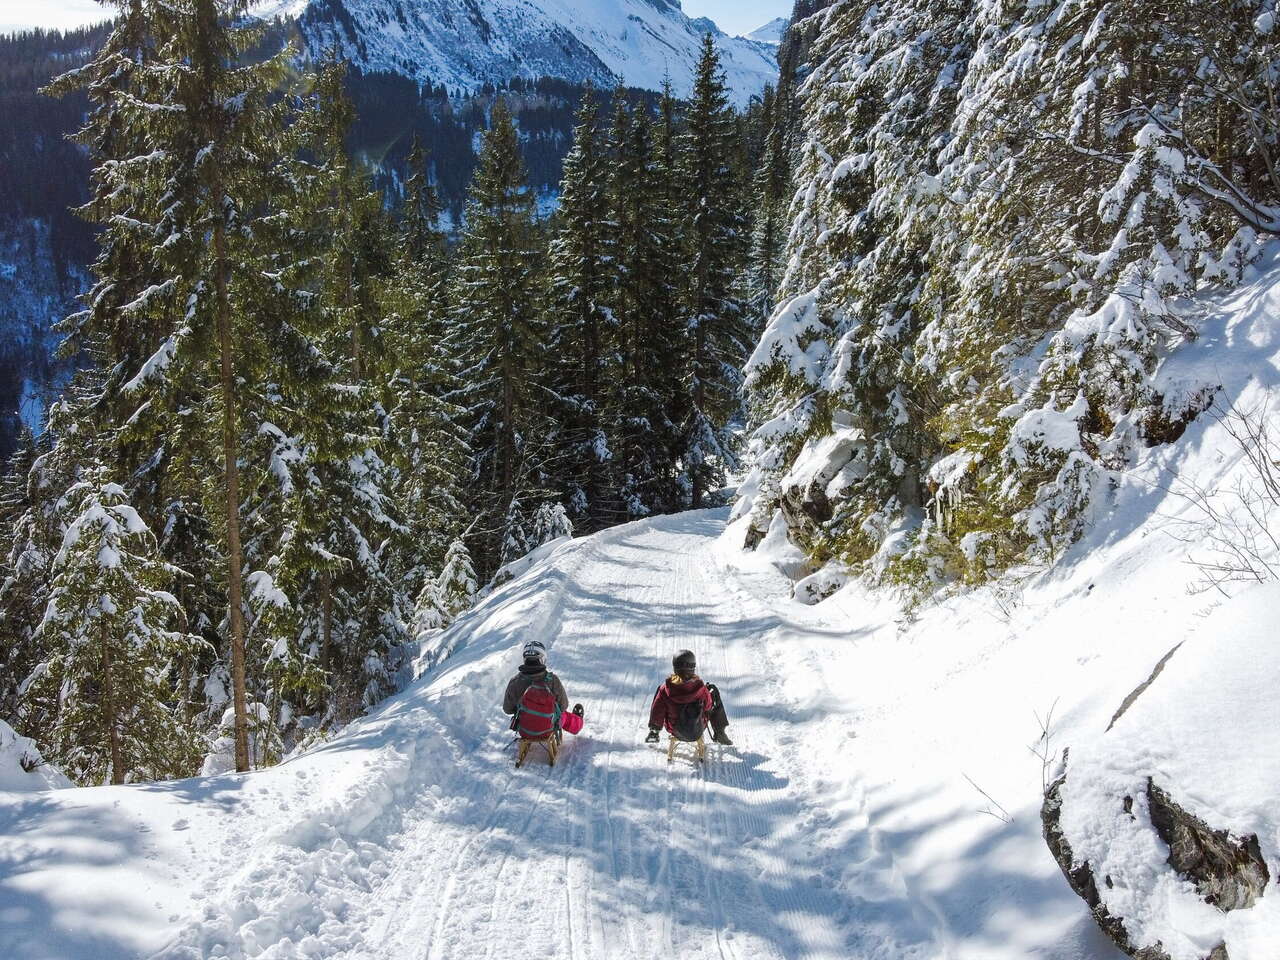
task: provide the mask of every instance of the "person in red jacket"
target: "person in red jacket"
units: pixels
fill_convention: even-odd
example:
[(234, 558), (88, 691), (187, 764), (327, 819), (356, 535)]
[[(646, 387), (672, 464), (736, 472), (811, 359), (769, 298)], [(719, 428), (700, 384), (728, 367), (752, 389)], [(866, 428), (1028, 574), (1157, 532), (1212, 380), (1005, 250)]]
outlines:
[[(729, 722), (718, 689), (713, 685), (706, 684), (696, 673), (696, 658), (692, 651), (682, 650), (673, 657), (673, 674), (658, 688), (651, 706), (647, 742), (658, 742), (660, 729), (664, 729), (685, 739), (696, 739), (709, 722), (712, 729), (714, 743), (733, 745), (725, 730)], [(677, 724), (684, 728), (677, 733)]]

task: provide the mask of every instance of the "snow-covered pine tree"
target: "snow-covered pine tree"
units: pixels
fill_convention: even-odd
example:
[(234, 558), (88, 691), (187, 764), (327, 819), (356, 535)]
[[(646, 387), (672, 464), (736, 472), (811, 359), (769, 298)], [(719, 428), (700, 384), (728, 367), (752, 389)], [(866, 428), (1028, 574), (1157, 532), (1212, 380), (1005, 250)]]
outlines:
[(545, 359), (545, 333), (535, 281), (539, 258), (534, 219), (534, 200), (526, 182), (516, 129), (505, 101), (499, 97), (493, 105), (490, 123), (468, 201), (466, 221), (451, 290), (452, 335), (461, 355), (463, 388), (458, 400), (468, 411), (475, 480), (471, 502), (481, 521), (476, 534), (476, 557), (482, 570), (493, 571), (501, 559), (522, 548), (518, 503), (524, 492), (541, 489), (544, 453), (539, 438), (547, 435), (543, 414), (546, 404), (540, 383)]
[(38, 662), (39, 650), (35, 638), (35, 631), (42, 617), (47, 596), (50, 568), (56, 545), (53, 527), (53, 505), (34, 468), (49, 445), (38, 441), (28, 428), (20, 434), (17, 448), (7, 464), (7, 472), (0, 476), (0, 551), (4, 574), (0, 584), (0, 716), (13, 725), (24, 727), (17, 717), (20, 685)]
[[(978, 6), (979, 66), (966, 81), (949, 168), (954, 200), (934, 258), (953, 267), (952, 278), (935, 270), (941, 310), (921, 358), (932, 367), (951, 366), (953, 383), (983, 387), (945, 391), (951, 435), (971, 438), (955, 449), (971, 466), (947, 473), (952, 538), (980, 544), (988, 564), (1025, 550), (1050, 559), (1086, 529), (1091, 501), (1106, 482), (1106, 470), (1124, 467), (1140, 445), (1173, 439), (1209, 399), (1201, 390), (1170, 397), (1155, 391), (1150, 378), (1160, 355), (1194, 334), (1184, 299), (1207, 281), (1234, 283), (1258, 248), (1258, 213), (1268, 205), (1264, 193), (1239, 192), (1243, 171), (1267, 152), (1268, 135), (1253, 122), (1267, 57), (1254, 24), (1259, 4), (1223, 4), (1211, 18), (1188, 6), (1103, 2), (1026, 10), (1016, 17), (996, 3)], [(1029, 387), (999, 376), (999, 355), (1019, 351), (1048, 334), (1050, 349)], [(1249, 143), (1253, 131), (1263, 136), (1238, 164), (1225, 142)]]
[(1086, 528), (1091, 497), (1138, 444), (1172, 440), (1211, 396), (1193, 387), (1165, 397), (1153, 389), (1151, 375), (1161, 355), (1195, 333), (1185, 304), (1206, 281), (1235, 281), (1270, 222), (1278, 179), (1268, 173), (1277, 127), (1259, 111), (1275, 64), (1268, 5), (1247, 0), (1222, 5), (1215, 16), (1141, 2), (992, 3), (836, 4), (799, 26), (815, 41), (801, 103), (804, 133), (780, 303), (749, 367), (754, 469), (739, 507), (754, 513), (750, 541), (759, 540), (781, 509), (790, 534), (819, 564), (832, 558), (927, 591), (942, 581), (980, 580), (1027, 556), (1051, 559)]
[[(651, 372), (654, 394), (662, 403), (664, 418), (650, 425), (662, 456), (662, 469), (657, 471), (658, 489), (655, 501), (665, 510), (679, 510), (689, 503), (689, 491), (682, 461), (685, 447), (684, 425), (688, 422), (691, 402), (686, 376), (691, 363), (693, 340), (686, 317), (683, 295), (690, 237), (686, 188), (683, 181), (680, 134), (683, 106), (674, 96), (670, 82), (665, 80), (653, 128), (653, 158), (649, 169), (654, 189), (649, 254), (642, 258), (644, 274), (655, 295), (649, 313), (650, 333), (655, 352)], [(623, 185), (615, 181), (615, 190), (621, 190)]]
[(422, 588), (416, 604), (415, 627), (418, 634), (428, 630), (445, 628), (473, 605), (478, 588), (478, 582), (470, 554), (462, 538), (458, 537), (451, 542), (439, 573), (433, 577), (428, 577)]
[(155, 538), (128, 500), (122, 487), (109, 481), (102, 470), (67, 492), (68, 516), (73, 516), (52, 566), (52, 593), (38, 632), (45, 658), (26, 679), (24, 696), (40, 704), (36, 709), (52, 719), (43, 741), (47, 754), (75, 779), (84, 784), (175, 777), (189, 773), (198, 758), (198, 740), (178, 703), (182, 692), (175, 689), (175, 662), (192, 656), (198, 639), (176, 626), (183, 616), (177, 601), (165, 588), (178, 572), (159, 558)]
[(443, 235), (439, 229), (439, 206), (429, 180), (425, 156), (415, 143), (406, 190), (400, 252), (394, 274), (383, 293), (385, 335), (393, 362), (383, 390), (382, 405), (386, 412), (385, 456), (392, 470), (394, 498), (408, 532), (398, 552), (396, 575), (409, 591), (415, 588), (445, 561), (446, 551), (467, 522), (465, 506), (470, 454), (464, 408), (459, 405), (458, 346), (452, 338), (447, 298), (449, 277)]
[(500, 546), (499, 566), (503, 567), (526, 556), (532, 548), (529, 539), (527, 527), (530, 519), (523, 504), (519, 498), (513, 498), (509, 504), (501, 527), (502, 539)]
[(410, 262), (433, 266), (443, 266), (445, 239), (440, 227), (440, 220), (443, 210), (437, 189), (432, 181), (430, 157), (415, 133), (407, 162), (408, 175), (405, 181), (403, 211), (403, 253)]
[(755, 428), (750, 446), (754, 467), (741, 508), (754, 514), (748, 544), (759, 542), (784, 498), (791, 535), (820, 565), (835, 557), (855, 568), (877, 556), (884, 540), (904, 523), (918, 523), (925, 496), (923, 476), (933, 451), (927, 423), (933, 410), (930, 382), (914, 378), (912, 348), (926, 320), (918, 307), (938, 205), (938, 150), (947, 143), (958, 84), (967, 63), (963, 3), (879, 5), (859, 2), (833, 7), (813, 51), (814, 70), (806, 86), (805, 139), (800, 155), (786, 268), (773, 317), (747, 368)]
[(344, 350), (331, 349), (335, 356), (347, 355), (354, 384), (377, 380), (377, 367), (386, 358), (379, 337), (381, 317), (378, 302), (380, 280), (390, 272), (391, 258), (387, 223), (381, 196), (372, 189), (369, 175), (347, 154), (346, 144), (356, 112), (345, 87), (348, 64), (328, 54), (318, 65), (311, 102), (313, 107), (304, 117), (307, 145), (317, 153), (314, 176), (321, 193), (320, 220), (329, 232), (318, 252), (323, 259), (322, 273), (325, 283), (328, 334), (348, 337)]
[(539, 507), (533, 519), (527, 539), (528, 550), (533, 550), (555, 540), (573, 536), (574, 527), (562, 504), (558, 502), (544, 502)]
[[(616, 465), (609, 428), (614, 384), (622, 374), (613, 301), (619, 273), (627, 270), (622, 251), (611, 248), (606, 196), (606, 159), (601, 146), (599, 110), (593, 88), (587, 87), (577, 113), (573, 144), (564, 162), (559, 208), (550, 249), (547, 314), (550, 387), (555, 394), (556, 456), (553, 472), (555, 486), (563, 491), (572, 514), (585, 529), (594, 530), (618, 520)], [(626, 115), (625, 101), (621, 92), (615, 97), (615, 114)]]
[(612, 305), (622, 365), (612, 384), (610, 436), (617, 463), (618, 494), (627, 519), (677, 509), (682, 501), (676, 486), (681, 374), (686, 362), (686, 332), (681, 322), (677, 285), (681, 270), (678, 229), (672, 205), (675, 194), (674, 175), (674, 103), (664, 95), (664, 125), (670, 120), (671, 165), (665, 165), (651, 116), (644, 109), (627, 110), (619, 101), (607, 144), (609, 167), (605, 198), (613, 277)]
[(704, 37), (681, 145), (681, 180), (691, 202), (686, 228), (688, 263), (684, 302), (691, 344), (687, 381), (690, 407), (684, 423), (681, 459), (691, 506), (700, 507), (706, 493), (722, 481), (725, 467), (737, 461), (728, 422), (739, 413), (740, 364), (749, 350), (750, 323), (737, 286), (747, 247), (746, 224), (733, 171), (737, 137), (734, 113), (728, 102), (723, 72), (712, 36)]
[(754, 176), (755, 211), (750, 270), (750, 289), (753, 311), (762, 321), (770, 317), (774, 309), (776, 292), (782, 278), (784, 246), (787, 232), (787, 211), (792, 195), (789, 114), (787, 108), (790, 94), (781, 86), (776, 91), (768, 87), (762, 106), (762, 122), (764, 126), (763, 150), (760, 165)]
[[(172, 24), (167, 11), (149, 0), (106, 0), (116, 13), (114, 28), (100, 50), (85, 65), (55, 79), (43, 92), (56, 97), (82, 89), (92, 104), (85, 123), (74, 138), (97, 162), (90, 181), (91, 199), (77, 213), (99, 226), (97, 255), (93, 267), (97, 282), (84, 300), (87, 309), (66, 319), (60, 327), (66, 336), (62, 349), (67, 356), (88, 349), (100, 351), (104, 364), (113, 374), (103, 386), (105, 397), (110, 399), (171, 334), (171, 325), (139, 299), (147, 292), (165, 284), (166, 270), (149, 255), (155, 241), (148, 229), (153, 222), (157, 191), (163, 189), (160, 158), (147, 158), (145, 116), (132, 105), (163, 102), (162, 78), (149, 68), (156, 57), (157, 38), (164, 36)], [(105, 405), (114, 415), (134, 411), (128, 399)]]
[[(108, 343), (112, 329), (151, 330), (157, 345), (150, 354), (104, 355), (101, 362), (121, 380), (120, 438), (158, 491), (148, 508), (154, 517), (170, 516), (175, 505), (189, 521), (180, 528), (205, 534), (225, 576), (214, 588), (225, 600), (224, 645), (237, 724), (237, 767), (248, 768), (243, 571), (241, 454), (255, 435), (274, 393), (259, 377), (264, 362), (290, 332), (265, 321), (264, 304), (283, 298), (278, 280), (264, 272), (260, 230), (271, 215), (268, 199), (279, 160), (287, 102), (276, 95), (287, 70), (287, 53), (259, 62), (243, 58), (258, 33), (238, 25), (246, 3), (211, 0), (177, 0), (165, 3), (131, 5), (147, 18), (147, 54), (132, 62), (132, 87), (123, 91), (107, 83), (92, 87), (109, 104), (91, 116), (83, 136), (97, 148), (99, 191), (104, 203), (127, 203), (128, 258), (104, 258), (98, 267), (104, 290), (119, 278), (129, 290), (136, 281), (127, 264), (145, 263), (149, 283), (125, 302), (101, 301), (102, 314), (88, 314), (92, 330)], [(80, 77), (112, 76), (109, 56)], [(202, 560), (212, 551), (198, 544), (185, 552)]]
[(286, 281), (285, 290), (319, 288), (319, 298), (303, 295), (278, 298), (270, 367), (263, 371), (272, 388), (257, 434), (263, 468), (249, 485), (253, 530), (247, 542), (252, 622), (268, 684), (259, 694), (276, 722), (310, 713), (321, 726), (347, 721), (390, 692), (391, 659), (407, 638), (413, 596), (396, 567), (409, 535), (392, 496), (392, 475), (381, 454), (389, 424), (380, 401), (389, 393), (382, 296), (392, 265), (389, 225), (362, 171), (346, 156), (345, 139), (354, 110), (343, 88), (344, 65), (325, 59), (290, 136), (291, 159), (281, 167), (277, 222), (270, 225), (271, 274)]
[(478, 588), (478, 582), (470, 554), (462, 537), (457, 537), (450, 545), (441, 570), (436, 579), (436, 594), (439, 607), (451, 622), (473, 605)]
[[(218, 640), (217, 625), (225, 610), (225, 583), (218, 583), (217, 570), (227, 562), (214, 546), (201, 479), (216, 468), (204, 425), (189, 414), (187, 391), (144, 388), (145, 375), (163, 366), (169, 358), (175, 332), (184, 327), (170, 257), (155, 255), (162, 242), (176, 239), (184, 227), (165, 212), (172, 200), (174, 157), (168, 151), (152, 149), (156, 120), (173, 94), (171, 77), (158, 64), (160, 40), (173, 35), (180, 8), (141, 0), (117, 0), (114, 30), (88, 64), (57, 79), (46, 89), (55, 96), (84, 88), (92, 107), (75, 138), (92, 157), (91, 200), (76, 212), (98, 226), (93, 289), (84, 297), (85, 309), (62, 322), (64, 355), (90, 359), (98, 370), (92, 384), (81, 381), (73, 392), (83, 397), (61, 411), (54, 461), (78, 463), (108, 462), (127, 485), (131, 501), (158, 533), (164, 558), (191, 573), (176, 588), (192, 628), (213, 644)], [(193, 688), (203, 688), (206, 669), (221, 670), (206, 654), (189, 666)], [(71, 448), (93, 435), (101, 457), (85, 458)], [(58, 483), (70, 483), (63, 472)]]

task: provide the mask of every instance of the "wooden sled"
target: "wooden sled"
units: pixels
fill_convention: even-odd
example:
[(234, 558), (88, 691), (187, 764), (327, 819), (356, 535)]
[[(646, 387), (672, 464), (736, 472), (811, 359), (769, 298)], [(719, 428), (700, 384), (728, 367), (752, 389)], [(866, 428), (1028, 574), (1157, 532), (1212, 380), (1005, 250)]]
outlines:
[(670, 738), (667, 754), (668, 763), (673, 763), (678, 747), (682, 744), (690, 744), (693, 748), (694, 754), (693, 758), (695, 762), (706, 762), (707, 748), (704, 735), (700, 735), (696, 741), (679, 740), (673, 734)]
[(560, 733), (557, 729), (554, 733), (540, 739), (533, 739), (519, 738), (518, 743), (518, 753), (515, 765), (518, 769), (525, 764), (534, 745), (541, 745), (547, 753), (550, 766), (554, 767), (557, 759), (561, 738)]

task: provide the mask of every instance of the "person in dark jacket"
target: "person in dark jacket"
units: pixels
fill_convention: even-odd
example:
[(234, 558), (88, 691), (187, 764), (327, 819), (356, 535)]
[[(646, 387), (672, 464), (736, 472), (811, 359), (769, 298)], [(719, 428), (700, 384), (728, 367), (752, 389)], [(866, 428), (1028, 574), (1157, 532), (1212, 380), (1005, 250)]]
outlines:
[(645, 742), (657, 742), (662, 729), (672, 732), (682, 707), (692, 702), (701, 704), (704, 717), (711, 726), (714, 742), (726, 745), (734, 745), (726, 731), (729, 721), (718, 690), (714, 685), (707, 684), (696, 674), (696, 658), (692, 651), (682, 650), (673, 657), (673, 674), (658, 688), (652, 703), (649, 721), (649, 732)]
[(543, 644), (537, 640), (528, 642), (523, 649), (523, 662), (516, 675), (509, 682), (506, 689), (503, 705), (504, 714), (515, 715), (526, 689), (533, 683), (546, 680), (562, 711), (568, 711), (569, 703), (565, 689), (561, 681), (555, 674), (548, 671), (546, 665), (546, 652)]

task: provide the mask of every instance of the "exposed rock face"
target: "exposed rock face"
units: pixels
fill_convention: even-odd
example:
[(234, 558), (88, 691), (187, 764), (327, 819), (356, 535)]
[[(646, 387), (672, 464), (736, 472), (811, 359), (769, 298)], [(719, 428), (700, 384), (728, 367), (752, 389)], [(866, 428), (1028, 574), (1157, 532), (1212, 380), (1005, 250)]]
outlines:
[(1182, 645), (1181, 641), (1170, 649), (1157, 664), (1148, 678), (1136, 687), (1125, 699), (1108, 724), (1107, 731), (1111, 730), (1119, 719), (1123, 716), (1142, 694), (1147, 690), (1163, 671), (1168, 662)]
[(1195, 884), (1202, 899), (1224, 912), (1251, 907), (1265, 892), (1271, 875), (1260, 851), (1257, 835), (1234, 839), (1227, 831), (1213, 829), (1201, 820), (1183, 809), (1162, 789), (1148, 779), (1147, 792), (1152, 823), (1163, 841), (1171, 847), (1168, 862), (1183, 878)]
[[(1216, 830), (1178, 805), (1167, 792), (1148, 779), (1146, 792), (1152, 825), (1171, 850), (1167, 863), (1183, 878), (1194, 884), (1203, 900), (1224, 912), (1251, 907), (1264, 893), (1271, 877), (1255, 835), (1237, 839), (1224, 830)], [(1099, 926), (1124, 952), (1138, 960), (1171, 960), (1161, 944), (1140, 946), (1132, 942), (1123, 917), (1111, 915), (1099, 892), (1099, 882), (1110, 888), (1111, 877), (1096, 878), (1090, 862), (1078, 863), (1061, 826), (1062, 788), (1067, 779), (1065, 773), (1048, 789), (1041, 812), (1044, 839), (1072, 889), (1085, 901)], [(1230, 960), (1225, 944), (1218, 944), (1203, 960)], [(1135, 817), (1132, 796), (1117, 799), (1125, 812)]]
[(822, 528), (834, 515), (834, 501), (848, 485), (866, 475), (866, 443), (861, 430), (840, 424), (832, 434), (806, 445), (791, 470), (780, 482), (779, 506), (793, 541), (805, 549), (819, 536)]
[(1100, 928), (1125, 952), (1142, 960), (1170, 960), (1163, 952), (1152, 954), (1135, 952), (1121, 918), (1112, 916), (1102, 902), (1094, 875), (1088, 863), (1076, 863), (1070, 844), (1061, 827), (1062, 787), (1066, 780), (1065, 774), (1052, 784), (1046, 794), (1041, 810), (1042, 830), (1045, 841), (1071, 887), (1087, 904)]

